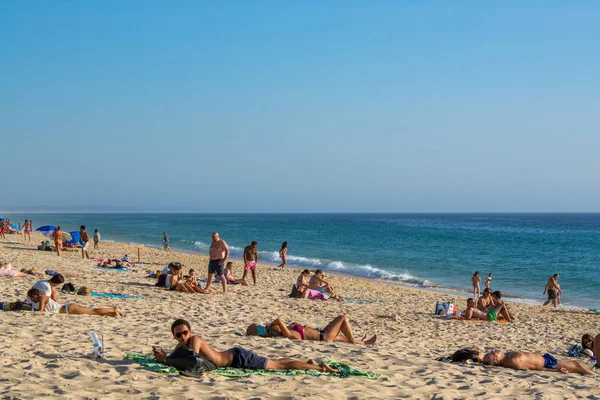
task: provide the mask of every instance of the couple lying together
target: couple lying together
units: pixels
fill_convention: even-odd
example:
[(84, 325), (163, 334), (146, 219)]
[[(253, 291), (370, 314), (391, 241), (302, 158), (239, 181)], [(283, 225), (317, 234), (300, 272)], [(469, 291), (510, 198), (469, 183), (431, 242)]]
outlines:
[(27, 297), (24, 302), (19, 302), (7, 304), (4, 304), (3, 309), (17, 310), (26, 309), (33, 311), (49, 312), (67, 314), (92, 315), (120, 317), (124, 316), (118, 307), (90, 309), (83, 307), (72, 302), (68, 302), (64, 304), (59, 304), (56, 287), (64, 282), (64, 277), (60, 274), (56, 274), (49, 280), (40, 280), (28, 291)]
[(161, 347), (153, 347), (153, 354), (157, 361), (176, 368), (187, 374), (198, 374), (202, 372), (225, 367), (248, 369), (283, 370), (313, 370), (332, 373), (339, 372), (323, 362), (319, 364), (310, 359), (306, 362), (290, 358), (282, 358), (274, 360), (258, 355), (251, 351), (240, 347), (235, 347), (225, 351), (218, 351), (209, 346), (205, 341), (198, 336), (193, 335), (190, 324), (186, 320), (178, 319), (171, 325), (171, 332), (178, 343), (174, 351), (168, 355)]

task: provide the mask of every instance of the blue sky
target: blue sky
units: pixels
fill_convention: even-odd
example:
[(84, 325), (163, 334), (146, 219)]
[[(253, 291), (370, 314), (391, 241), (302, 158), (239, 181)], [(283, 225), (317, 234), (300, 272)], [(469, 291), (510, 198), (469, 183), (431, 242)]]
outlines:
[(540, 1), (477, 2), (381, 1), (266, 2), (50, 1), (6, 1), (0, 2), (0, 123), (2, 158), (0, 209), (77, 209), (178, 212), (438, 212), (599, 211), (600, 87), (600, 3)]

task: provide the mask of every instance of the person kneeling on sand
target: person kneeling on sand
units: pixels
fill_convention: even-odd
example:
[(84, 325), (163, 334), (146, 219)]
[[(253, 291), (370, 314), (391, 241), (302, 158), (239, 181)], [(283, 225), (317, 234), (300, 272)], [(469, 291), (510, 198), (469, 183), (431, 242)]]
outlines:
[(118, 317), (122, 317), (123, 315), (118, 307), (110, 308), (89, 309), (76, 304), (72, 302), (68, 302), (63, 305), (46, 296), (42, 296), (40, 290), (33, 288), (27, 292), (27, 300), (23, 303), (31, 305), (33, 311), (50, 312), (66, 314), (89, 315), (109, 316)]
[(486, 311), (482, 311), (476, 308), (473, 298), (469, 298), (467, 301), (467, 307), (465, 310), (463, 315), (466, 320), (476, 319), (487, 321), (494, 321), (501, 317), (505, 319), (509, 322), (512, 322), (512, 319), (505, 305), (502, 303), (493, 306)]
[[(323, 372), (338, 372), (325, 363), (318, 364), (312, 360), (305, 362), (289, 358), (284, 358), (273, 360), (258, 355), (248, 350), (239, 347), (235, 347), (225, 351), (220, 352), (212, 348), (202, 339), (198, 336), (193, 335), (189, 322), (182, 319), (178, 319), (171, 325), (171, 330), (174, 337), (178, 344), (176, 347), (175, 352), (180, 349), (188, 349), (192, 350), (194, 354), (204, 358), (214, 364), (217, 368), (226, 367), (246, 369), (289, 370), (315, 370)], [(163, 349), (158, 348), (154, 348), (153, 352), (156, 360), (162, 363), (166, 362), (168, 356)]]
[(266, 337), (282, 336), (292, 340), (306, 340), (332, 342), (336, 341), (355, 344), (370, 345), (376, 343), (377, 335), (375, 335), (368, 340), (366, 334), (361, 340), (356, 340), (353, 336), (351, 327), (348, 318), (344, 315), (340, 315), (322, 329), (316, 329), (297, 323), (293, 323), (287, 326), (279, 317), (270, 324), (265, 326), (255, 324), (251, 324), (247, 329), (246, 335)]
[(548, 371), (568, 373), (571, 372), (589, 375), (598, 375), (586, 368), (580, 363), (576, 361), (566, 361), (558, 360), (550, 354), (545, 354), (542, 356), (538, 354), (522, 352), (512, 352), (502, 353), (497, 350), (493, 350), (483, 356), (483, 362), (485, 365), (505, 367), (517, 370), (524, 369), (538, 371)]

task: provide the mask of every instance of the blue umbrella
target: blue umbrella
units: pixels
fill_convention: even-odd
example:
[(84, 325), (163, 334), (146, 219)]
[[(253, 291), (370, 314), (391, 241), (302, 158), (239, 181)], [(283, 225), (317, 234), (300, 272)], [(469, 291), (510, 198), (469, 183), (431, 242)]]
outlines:
[(5, 218), (2, 216), (0, 216), (0, 220), (4, 220)]
[(8, 225), (10, 226), (16, 230), (17, 230), (18, 232), (19, 228), (16, 224), (12, 223)]
[(75, 244), (79, 243), (81, 239), (80, 236), (80, 232), (78, 231), (72, 231), (74, 232), (70, 232), (70, 234), (72, 237), (72, 239), (68, 242), (66, 243)]
[(36, 229), (36, 231), (43, 232), (54, 231), (58, 227), (50, 225), (46, 225), (41, 227), (40, 227)]

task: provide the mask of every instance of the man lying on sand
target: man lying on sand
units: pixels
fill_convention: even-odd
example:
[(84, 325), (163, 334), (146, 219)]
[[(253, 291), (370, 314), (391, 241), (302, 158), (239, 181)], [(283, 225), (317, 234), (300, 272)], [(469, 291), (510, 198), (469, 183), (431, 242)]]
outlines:
[[(193, 335), (190, 325), (186, 320), (178, 319), (172, 324), (171, 329), (172, 333), (178, 344), (175, 350), (182, 348), (190, 349), (196, 354), (210, 361), (217, 367), (226, 367), (250, 369), (285, 370), (315, 370), (323, 372), (339, 372), (330, 367), (325, 363), (318, 364), (312, 360), (305, 362), (289, 358), (285, 358), (273, 360), (257, 355), (251, 351), (239, 347), (235, 347), (226, 351), (220, 352), (212, 348), (202, 339), (198, 336)], [(167, 355), (162, 349), (158, 348), (153, 350), (156, 360), (160, 362), (165, 362)]]
[(505, 305), (501, 303), (491, 307), (487, 312), (475, 308), (475, 303), (472, 297), (467, 300), (467, 307), (463, 315), (465, 319), (469, 320), (472, 319), (477, 319), (487, 321), (494, 321), (501, 317), (505, 319), (509, 322), (512, 322), (512, 319)]
[(28, 291), (25, 303), (30, 305), (34, 311), (50, 312), (66, 314), (89, 315), (109, 316), (116, 317), (122, 317), (123, 315), (118, 307), (110, 308), (89, 309), (76, 304), (72, 302), (68, 302), (63, 305), (46, 296), (42, 296), (40, 290), (33, 288)]
[(560, 361), (549, 354), (540, 355), (532, 353), (518, 352), (508, 352), (503, 354), (496, 349), (484, 355), (483, 360), (484, 365), (497, 366), (518, 370), (523, 369), (538, 371), (548, 371), (568, 373), (571, 372), (589, 375), (598, 375), (586, 368), (580, 363), (576, 361)]
[[(376, 342), (377, 334), (368, 340), (366, 335), (360, 340), (356, 340), (353, 336), (351, 327), (347, 317), (341, 314), (322, 329), (316, 329), (297, 323), (293, 323), (287, 326), (279, 317), (270, 324), (266, 326), (251, 324), (247, 329), (247, 335), (256, 335), (264, 337), (282, 336), (292, 340), (306, 340), (332, 342), (336, 341), (355, 344), (370, 345)], [(344, 336), (339, 337), (340, 333)]]

